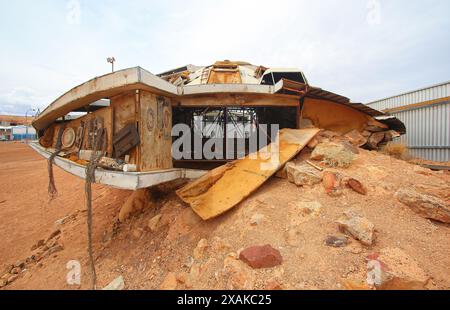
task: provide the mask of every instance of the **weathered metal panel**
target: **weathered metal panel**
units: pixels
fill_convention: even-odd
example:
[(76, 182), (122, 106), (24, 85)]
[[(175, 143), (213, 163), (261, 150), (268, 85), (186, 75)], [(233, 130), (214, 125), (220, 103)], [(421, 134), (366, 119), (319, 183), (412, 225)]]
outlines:
[(407, 133), (399, 138), (400, 142), (408, 146), (410, 150), (410, 155), (435, 161), (450, 161), (450, 103), (441, 105), (429, 106), (416, 109), (398, 112), (392, 114), (402, 121), (405, 124)]
[[(409, 147), (412, 156), (435, 161), (450, 161), (450, 101), (446, 99), (450, 96), (450, 81), (380, 100), (366, 104), (370, 107), (379, 110), (384, 110), (405, 107), (405, 110), (393, 112), (389, 114), (396, 117), (405, 124), (407, 133), (397, 140)], [(430, 103), (430, 101), (434, 101), (427, 105), (408, 106), (425, 102)]]
[(412, 104), (448, 97), (450, 96), (450, 81), (435, 85), (425, 88), (401, 94), (383, 99), (374, 101), (366, 104), (369, 106), (377, 110), (381, 110), (390, 109)]

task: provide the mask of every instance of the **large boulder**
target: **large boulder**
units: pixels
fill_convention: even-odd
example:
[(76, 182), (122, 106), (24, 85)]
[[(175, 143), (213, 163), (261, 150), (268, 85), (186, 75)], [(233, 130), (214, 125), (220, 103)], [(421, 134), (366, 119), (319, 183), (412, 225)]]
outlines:
[(337, 222), (341, 231), (350, 235), (361, 242), (363, 244), (369, 246), (373, 244), (374, 238), (374, 224), (367, 219), (359, 215), (352, 211), (346, 211), (343, 215)]
[(290, 182), (295, 184), (298, 186), (310, 185), (314, 185), (320, 183), (322, 179), (321, 172), (306, 163), (296, 164), (292, 162), (288, 162), (286, 166), (287, 177)]
[(426, 218), (435, 220), (446, 223), (450, 223), (450, 208), (449, 204), (438, 198), (434, 196), (429, 195), (418, 192), (412, 189), (403, 188), (399, 190), (395, 193), (395, 197), (401, 202), (406, 205), (413, 210), (413, 211)]
[(311, 155), (311, 159), (315, 160), (319, 160), (332, 167), (346, 167), (350, 165), (354, 159), (355, 155), (353, 151), (347, 146), (342, 143), (336, 142), (322, 142), (316, 146), (314, 150)]

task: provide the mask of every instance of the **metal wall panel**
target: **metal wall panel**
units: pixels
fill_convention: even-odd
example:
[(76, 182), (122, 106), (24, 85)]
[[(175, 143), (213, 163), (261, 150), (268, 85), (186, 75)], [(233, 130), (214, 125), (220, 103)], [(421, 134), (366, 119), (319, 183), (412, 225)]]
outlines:
[[(450, 161), (450, 103), (432, 105), (393, 113), (390, 114), (400, 119), (405, 124), (407, 133), (399, 138), (398, 141), (407, 145), (412, 156), (435, 161)], [(390, 109), (412, 104), (448, 97), (450, 96), (450, 82), (437, 85), (415, 91), (372, 102), (367, 105), (378, 110)]]
[(391, 109), (411, 104), (419, 103), (436, 99), (448, 97), (450, 96), (450, 81), (445, 83), (439, 84), (422, 89), (398, 95), (384, 99), (379, 100), (366, 104), (369, 106), (377, 110)]

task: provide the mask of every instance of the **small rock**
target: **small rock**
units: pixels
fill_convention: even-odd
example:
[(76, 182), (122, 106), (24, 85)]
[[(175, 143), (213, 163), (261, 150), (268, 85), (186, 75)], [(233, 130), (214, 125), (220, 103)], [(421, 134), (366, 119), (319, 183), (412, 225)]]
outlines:
[(368, 139), (366, 146), (370, 149), (372, 150), (376, 150), (378, 148), (378, 144), (380, 144), (385, 138), (385, 133), (383, 132), (373, 132)]
[(323, 174), (323, 178), (322, 183), (326, 193), (331, 196), (336, 197), (342, 195), (343, 193), (341, 183), (342, 185), (342, 178), (340, 174), (328, 171), (324, 171)]
[(304, 163), (297, 165), (292, 162), (286, 163), (286, 168), (288, 181), (297, 185), (298, 186), (310, 185), (314, 185), (320, 183), (322, 179), (321, 172), (312, 167), (308, 164)]
[(160, 286), (160, 289), (163, 290), (175, 290), (177, 287), (177, 278), (175, 274), (176, 273), (171, 272), (169, 273), (168, 273), (163, 281)]
[(347, 211), (337, 222), (341, 231), (349, 234), (359, 241), (365, 245), (372, 245), (374, 238), (374, 225), (367, 219), (358, 215), (351, 211)]
[(250, 220), (250, 224), (254, 226), (259, 225), (262, 221), (264, 219), (264, 215), (257, 213), (253, 215)]
[(355, 154), (346, 146), (341, 143), (335, 142), (323, 142), (318, 144), (314, 150), (311, 155), (311, 159), (316, 160), (320, 160), (330, 167), (347, 167), (351, 164), (355, 157)]
[(8, 284), (7, 279), (0, 279), (0, 288), (2, 288)]
[(367, 138), (362, 135), (358, 130), (352, 130), (344, 135), (345, 137), (349, 139), (350, 143), (358, 147), (360, 147), (364, 145), (367, 141)]
[(18, 274), (15, 274), (11, 275), (9, 278), (8, 276), (7, 283), (9, 284), (13, 282), (18, 279), (19, 275)]
[(124, 280), (123, 276), (119, 276), (111, 282), (106, 286), (102, 289), (105, 290), (123, 290), (125, 286), (124, 281)]
[(153, 218), (149, 220), (148, 224), (148, 228), (153, 232), (157, 230), (159, 222), (160, 222), (162, 216), (163, 215), (159, 214), (153, 217)]
[(10, 273), (13, 274), (19, 274), (21, 272), (21, 268), (19, 267), (14, 267), (11, 271)]
[(351, 179), (347, 180), (347, 186), (356, 192), (360, 194), (365, 195), (367, 194), (367, 189), (357, 180), (353, 178), (349, 178)]
[(445, 223), (450, 223), (450, 205), (442, 200), (434, 196), (429, 195), (418, 192), (412, 189), (401, 189), (395, 193), (395, 197), (401, 202), (406, 205), (412, 210), (423, 217), (436, 220)]
[(336, 247), (343, 247), (349, 244), (349, 240), (347, 237), (343, 236), (328, 236), (325, 241), (325, 244), (329, 246)]
[(62, 230), (58, 229), (56, 230), (50, 234), (48, 238), (46, 239), (45, 243), (49, 242), (49, 241), (57, 236), (62, 232), (60, 231)]
[(40, 247), (42, 247), (45, 243), (45, 241), (41, 239), (42, 240), (38, 240), (38, 242), (31, 247), (31, 251), (33, 251), (39, 248)]
[(379, 254), (376, 253), (368, 256), (367, 258), (369, 269), (368, 271), (372, 278), (369, 277), (377, 289), (384, 290), (421, 290), (425, 289), (430, 279), (429, 275), (422, 269), (414, 259), (410, 257), (399, 248), (386, 248), (381, 250)]
[(17, 267), (23, 269), (25, 267), (25, 263), (23, 261), (19, 260), (14, 264), (14, 267)]
[(198, 260), (199, 260), (203, 259), (207, 248), (208, 248), (208, 241), (205, 239), (201, 239), (198, 243), (196, 247), (193, 252), (193, 257)]
[(264, 288), (266, 290), (282, 290), (282, 286), (280, 282), (276, 279), (274, 279), (272, 278), (267, 281)]
[(263, 246), (255, 246), (249, 247), (240, 252), (239, 259), (243, 261), (247, 264), (253, 268), (270, 268), (282, 264), (282, 257), (279, 251), (275, 249), (269, 245), (265, 245)]
[(56, 244), (56, 245), (49, 249), (47, 253), (47, 255), (51, 255), (55, 253), (63, 250), (65, 248), (60, 244)]

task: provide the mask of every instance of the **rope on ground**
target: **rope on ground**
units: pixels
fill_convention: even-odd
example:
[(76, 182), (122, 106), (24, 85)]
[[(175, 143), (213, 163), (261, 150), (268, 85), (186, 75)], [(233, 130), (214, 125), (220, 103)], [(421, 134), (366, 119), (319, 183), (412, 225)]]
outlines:
[(56, 189), (53, 171), (53, 165), (54, 159), (62, 150), (62, 136), (65, 129), (65, 124), (62, 124), (59, 129), (55, 151), (52, 153), (48, 159), (48, 170), (49, 180), (48, 189), (48, 193), (50, 197), (50, 200), (52, 200), (56, 197), (57, 193), (57, 189)]
[[(96, 275), (95, 264), (93, 255), (92, 240), (92, 193), (91, 184), (95, 182), (95, 171), (97, 167), (99, 161), (105, 148), (105, 132), (104, 128), (99, 128), (95, 133), (93, 150), (88, 164), (86, 167), (86, 178), (85, 189), (86, 199), (87, 217), (88, 239), (88, 247), (89, 265), (91, 277), (91, 286), (92, 290), (96, 290)], [(103, 151), (99, 153), (101, 147)]]

